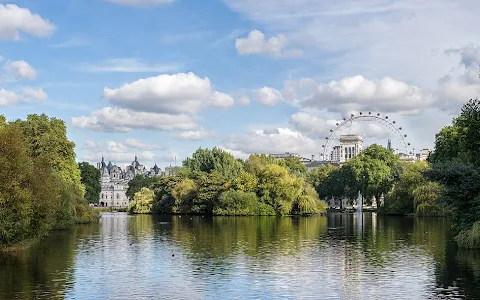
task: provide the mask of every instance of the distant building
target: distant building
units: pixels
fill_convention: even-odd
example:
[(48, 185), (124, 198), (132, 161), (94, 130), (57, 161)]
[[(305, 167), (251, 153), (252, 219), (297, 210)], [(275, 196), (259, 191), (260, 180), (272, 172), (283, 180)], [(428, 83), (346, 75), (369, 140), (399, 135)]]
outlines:
[(423, 149), (419, 151), (421, 152), (416, 154), (416, 159), (419, 160), (423, 161), (427, 160), (427, 159), (431, 153), (433, 151), (429, 149)]
[(97, 164), (97, 168), (100, 170), (101, 176), (100, 182), (101, 184), (101, 190), (99, 198), (99, 206), (121, 208), (127, 207), (131, 199), (127, 197), (126, 193), (129, 181), (138, 175), (143, 175), (149, 177), (159, 176), (163, 174), (160, 168), (156, 165), (148, 171), (145, 166), (140, 164), (136, 156), (135, 157), (134, 161), (123, 170), (118, 166), (111, 163), (106, 164), (103, 157), (101, 162)]
[(348, 135), (340, 135), (340, 146), (334, 146), (332, 151), (330, 155), (330, 161), (335, 162), (343, 163), (354, 157), (358, 156), (363, 149), (363, 138), (361, 135), (352, 134)]

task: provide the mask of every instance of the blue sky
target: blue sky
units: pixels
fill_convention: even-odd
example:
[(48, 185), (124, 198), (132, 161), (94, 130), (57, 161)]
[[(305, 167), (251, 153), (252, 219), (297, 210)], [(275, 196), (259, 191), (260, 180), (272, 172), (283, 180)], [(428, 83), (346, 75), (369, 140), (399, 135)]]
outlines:
[[(376, 0), (355, 1), (281, 0), (83, 0), (11, 1), (0, 1), (0, 111), (9, 119), (24, 118), (31, 113), (42, 113), (64, 119), (68, 127), (68, 135), (76, 144), (77, 160), (94, 163), (102, 157), (119, 164), (129, 163), (136, 153), (141, 161), (150, 166), (156, 162), (163, 167), (185, 158), (199, 147), (219, 146), (242, 158), (253, 152), (295, 152), (308, 156), (321, 153), (325, 138), (338, 120), (361, 111), (373, 111), (388, 115), (404, 128), (413, 149), (432, 148), (435, 134), (456, 114), (463, 103), (480, 94), (480, 83), (477, 66), (480, 61), (480, 33), (474, 27), (480, 4), (473, 0), (446, 1)], [(389, 136), (380, 126), (367, 124), (354, 127), (365, 135), (367, 143), (385, 143)]]

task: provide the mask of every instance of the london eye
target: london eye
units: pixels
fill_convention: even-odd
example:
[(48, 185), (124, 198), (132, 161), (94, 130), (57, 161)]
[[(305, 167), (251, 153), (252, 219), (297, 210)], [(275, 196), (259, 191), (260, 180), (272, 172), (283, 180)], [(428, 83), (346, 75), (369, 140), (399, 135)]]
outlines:
[(390, 120), (388, 116), (377, 113), (370, 112), (366, 113), (361, 112), (356, 115), (352, 114), (347, 118), (343, 118), (343, 121), (336, 123), (336, 127), (331, 129), (330, 130), (330, 135), (325, 137), (325, 142), (322, 146), (324, 152), (320, 154), (325, 162), (333, 160), (331, 154), (335, 146), (339, 146), (341, 137), (347, 135), (358, 135), (362, 137), (372, 135), (370, 131), (376, 131), (378, 135), (385, 139), (388, 139), (388, 147), (391, 147), (398, 154), (408, 155), (413, 153), (409, 152), (410, 144), (407, 139), (408, 137), (403, 128), (399, 126), (396, 121)]

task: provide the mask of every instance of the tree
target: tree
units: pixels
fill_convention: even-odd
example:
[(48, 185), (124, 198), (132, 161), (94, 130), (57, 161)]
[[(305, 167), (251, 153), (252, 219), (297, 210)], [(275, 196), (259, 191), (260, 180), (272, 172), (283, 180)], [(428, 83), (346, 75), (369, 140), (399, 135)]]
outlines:
[(72, 184), (71, 188), (80, 189), (83, 198), (85, 188), (81, 183), (80, 170), (75, 160), (74, 143), (68, 140), (66, 128), (64, 121), (56, 118), (50, 118), (44, 114), (40, 115), (34, 114), (27, 115), (27, 120), (17, 120), (13, 123), (18, 125), (22, 129), (26, 142), (29, 146), (29, 155), (32, 157), (37, 157), (48, 162), (58, 173), (61, 179), (66, 182)]
[(100, 178), (100, 171), (95, 167), (87, 162), (82, 162), (78, 164), (81, 174), (81, 182), (85, 187), (85, 199), (90, 203), (99, 203), (99, 195), (101, 191)]
[(0, 174), (0, 245), (6, 245), (20, 241), (30, 236), (30, 226), (32, 219), (32, 192), (29, 188), (29, 182), (33, 172), (33, 163), (28, 154), (28, 147), (24, 140), (20, 128), (12, 126), (9, 126), (0, 128), (0, 164), (2, 167)]
[(326, 198), (331, 196), (335, 194), (333, 190), (332, 182), (331, 177), (332, 173), (339, 170), (339, 167), (335, 166), (331, 164), (323, 164), (313, 170), (307, 174), (307, 180), (315, 189), (320, 196)]
[(145, 214), (152, 213), (154, 196), (154, 191), (153, 191), (148, 188), (144, 187), (139, 192), (135, 193), (133, 201), (132, 200), (127, 208), (128, 212), (132, 213)]
[(305, 176), (307, 172), (307, 169), (305, 165), (301, 163), (300, 159), (296, 157), (287, 157), (289, 158), (280, 159), (276, 161), (277, 164), (287, 169), (292, 174), (294, 174), (298, 176)]
[(238, 176), (234, 179), (232, 185), (234, 189), (246, 192), (254, 192), (257, 190), (258, 182), (258, 178), (254, 175), (250, 173), (245, 171), (241, 171)]
[(480, 179), (480, 159), (478, 153), (480, 146), (480, 100), (472, 99), (462, 107), (460, 115), (452, 121), (452, 125), (444, 128), (437, 134), (434, 152), (430, 155), (429, 160), (432, 164), (432, 168), (427, 174), (431, 179), (437, 181), (443, 186), (439, 200), (450, 210), (455, 229), (459, 233), (456, 237), (459, 246), (468, 248), (479, 247), (480, 242), (480, 190), (478, 183)]
[(245, 163), (245, 167), (246, 171), (258, 177), (268, 165), (273, 164), (275, 161), (273, 157), (272, 156), (268, 156), (264, 154), (251, 154)]
[(193, 153), (192, 158), (187, 158), (182, 162), (183, 166), (193, 171), (210, 173), (214, 171), (219, 173), (226, 178), (231, 179), (235, 177), (243, 168), (242, 163), (234, 158), (231, 154), (221, 149), (214, 147), (212, 150), (199, 148)]
[(127, 197), (129, 197), (129, 199), (133, 199), (135, 194), (145, 187), (148, 188), (153, 188), (154, 183), (159, 180), (158, 177), (147, 177), (143, 175), (136, 175), (133, 179), (128, 182), (128, 187), (126, 193)]
[(391, 191), (386, 195), (385, 200), (384, 207), (382, 208), (383, 212), (391, 214), (399, 214), (401, 215), (413, 213), (415, 208), (414, 201), (415, 198), (413, 192), (417, 188), (426, 185), (429, 181), (423, 174), (429, 167), (427, 162), (421, 161), (417, 161), (413, 163), (401, 163), (401, 172), (398, 178), (395, 182)]
[(294, 203), (301, 194), (304, 183), (303, 179), (297, 177), (293, 175), (288, 174), (288, 171), (284, 168), (274, 164), (266, 166), (262, 173), (259, 176), (259, 182), (258, 193), (261, 201), (273, 207), (279, 215), (284, 215), (288, 214), (292, 211), (292, 207)]
[(365, 199), (370, 199), (374, 196), (378, 201), (382, 194), (386, 194), (392, 187), (394, 182), (400, 173), (400, 159), (391, 151), (381, 146), (375, 144), (368, 147), (358, 156), (348, 161), (342, 168), (342, 173), (346, 180), (345, 193), (349, 198), (353, 198), (360, 190)]

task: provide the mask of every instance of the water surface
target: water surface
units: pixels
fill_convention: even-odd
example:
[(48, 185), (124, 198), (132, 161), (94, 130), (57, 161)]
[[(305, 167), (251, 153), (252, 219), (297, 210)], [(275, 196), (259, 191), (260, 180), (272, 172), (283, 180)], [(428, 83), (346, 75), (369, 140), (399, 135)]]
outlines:
[(16, 253), (0, 253), (0, 299), (247, 299), (251, 298), (272, 299), (471, 299), (480, 298), (480, 251), (459, 250), (451, 240), (448, 220), (442, 218), (384, 217), (365, 212), (360, 218), (355, 214), (331, 214), (313, 217), (230, 217), (174, 216), (131, 216), (121, 213), (104, 213), (99, 224), (77, 226), (71, 230), (55, 232), (26, 250)]

